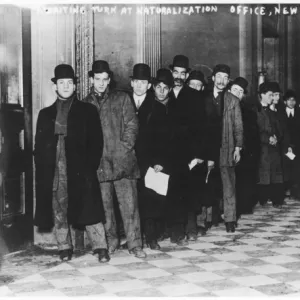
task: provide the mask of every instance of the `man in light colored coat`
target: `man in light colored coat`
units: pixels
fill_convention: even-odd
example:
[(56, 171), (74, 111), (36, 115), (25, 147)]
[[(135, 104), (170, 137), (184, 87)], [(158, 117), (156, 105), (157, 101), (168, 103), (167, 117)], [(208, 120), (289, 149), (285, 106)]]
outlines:
[(110, 89), (109, 85), (112, 73), (107, 62), (102, 60), (98, 60), (93, 63), (92, 69), (89, 73), (93, 87), (91, 93), (83, 100), (93, 104), (97, 107), (103, 129), (104, 145), (103, 154), (98, 171), (98, 177), (100, 184), (106, 218), (106, 222), (105, 226), (109, 248), (109, 252), (112, 253), (119, 247), (119, 241), (117, 230), (113, 201), (113, 190), (115, 190), (124, 226), (129, 252), (137, 257), (142, 258), (147, 257), (142, 248), (142, 244), (137, 191), (137, 180), (140, 176), (140, 173), (134, 148), (138, 132), (138, 121), (134, 107), (128, 94), (120, 91)]

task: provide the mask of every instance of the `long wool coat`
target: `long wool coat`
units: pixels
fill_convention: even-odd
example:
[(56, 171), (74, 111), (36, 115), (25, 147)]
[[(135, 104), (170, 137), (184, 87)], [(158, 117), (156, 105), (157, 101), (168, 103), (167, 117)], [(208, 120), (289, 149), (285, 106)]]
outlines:
[[(79, 101), (75, 98), (72, 104), (68, 115), (67, 126), (67, 135), (65, 138), (65, 144), (67, 167), (68, 191), (68, 224), (78, 226), (90, 225), (105, 221), (105, 217), (97, 175), (97, 171), (102, 153), (103, 147), (103, 141), (101, 125), (97, 111), (92, 105)], [(57, 110), (56, 101), (54, 104), (41, 110), (38, 117), (36, 134), (34, 155), (36, 170), (36, 208), (34, 224), (40, 228), (49, 229), (53, 227), (53, 214), (52, 209), (53, 183), (56, 161), (56, 150), (58, 139), (54, 133)]]
[[(282, 183), (283, 181), (282, 147), (284, 135), (283, 136), (282, 128), (278, 119), (275, 112), (268, 109), (263, 109), (261, 105), (258, 105), (257, 110), (257, 119), (259, 130), (260, 136), (261, 150), (260, 154), (258, 175), (259, 179), (257, 183), (266, 185), (272, 183)], [(273, 146), (269, 144), (269, 138), (275, 134), (278, 141), (277, 146)]]
[(97, 107), (103, 129), (104, 145), (103, 154), (98, 171), (98, 177), (100, 182), (119, 180), (123, 178), (132, 179), (137, 179), (140, 177), (140, 173), (134, 148), (138, 134), (139, 126), (134, 107), (128, 94), (122, 91), (114, 90), (108, 90), (105, 94), (103, 99), (99, 102), (97, 99), (94, 90), (82, 101), (90, 103)]

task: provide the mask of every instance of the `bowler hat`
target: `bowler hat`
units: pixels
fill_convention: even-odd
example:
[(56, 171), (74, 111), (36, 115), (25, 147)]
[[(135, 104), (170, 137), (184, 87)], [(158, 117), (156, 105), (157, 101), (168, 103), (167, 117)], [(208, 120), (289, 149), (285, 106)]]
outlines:
[(172, 87), (174, 82), (173, 79), (173, 77), (171, 71), (168, 69), (163, 68), (158, 70), (156, 76), (153, 80), (153, 83), (156, 84), (162, 82), (167, 85), (167, 86)]
[(89, 77), (93, 77), (95, 73), (101, 73), (105, 72), (109, 74), (110, 76), (112, 75), (112, 71), (110, 70), (108, 62), (103, 60), (96, 60), (98, 61), (94, 61), (92, 66), (92, 70), (88, 72)]
[(233, 82), (232, 80), (231, 86), (236, 85), (241, 86), (239, 87), (243, 88), (245, 95), (247, 92), (248, 81), (245, 78), (241, 77), (237, 77)]
[(133, 68), (133, 75), (129, 78), (140, 80), (146, 80), (150, 81), (151, 79), (151, 71), (149, 65), (142, 63), (137, 63), (139, 64), (135, 64)]
[(296, 100), (296, 94), (294, 90), (288, 89), (290, 90), (287, 90), (284, 96), (284, 99), (285, 101), (289, 99), (290, 98), (295, 98)]
[(226, 73), (229, 75), (230, 75), (230, 67), (228, 65), (224, 64), (219, 64), (215, 66), (213, 70), (212, 76), (213, 76), (219, 72)]
[(281, 93), (281, 91), (278, 83), (276, 82), (270, 82), (271, 86), (272, 84), (272, 89), (273, 93)]
[(77, 78), (75, 75), (74, 70), (71, 65), (65, 64), (60, 64), (55, 67), (54, 74), (55, 77), (54, 77), (50, 80), (56, 84), (57, 80), (62, 79), (73, 79), (73, 80), (76, 85), (77, 79)]
[(261, 83), (259, 86), (258, 93), (260, 94), (264, 94), (270, 91), (272, 92), (276, 92), (276, 88), (272, 82), (269, 82), (268, 81)]
[(189, 65), (189, 61), (188, 57), (187, 57), (183, 55), (176, 55), (173, 60), (173, 64), (168, 66), (172, 69), (175, 67), (179, 67), (184, 68), (189, 72), (190, 70)]
[(204, 84), (206, 84), (205, 78), (203, 73), (201, 71), (197, 70), (193, 70), (190, 74), (188, 78), (188, 81), (193, 80), (198, 80), (202, 82)]

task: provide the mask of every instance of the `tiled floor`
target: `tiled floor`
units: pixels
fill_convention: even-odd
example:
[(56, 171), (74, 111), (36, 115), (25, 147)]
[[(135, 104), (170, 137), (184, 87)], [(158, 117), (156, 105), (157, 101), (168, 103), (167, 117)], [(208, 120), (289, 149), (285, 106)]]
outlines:
[[(69, 262), (59, 263), (57, 256), (43, 257), (44, 265), (31, 263), (31, 267), (26, 268), (20, 263), (13, 266), (5, 263), (1, 271), (0, 282), (0, 296), (94, 296), (107, 297), (111, 296), (124, 297), (134, 296), (138, 297), (165, 296), (217, 297), (250, 296), (262, 297), (269, 296), (290, 296), (299, 297), (300, 293), (300, 201), (287, 200), (287, 205), (281, 210), (276, 209), (269, 205), (265, 207), (256, 207), (254, 215), (243, 216), (235, 233), (226, 233), (224, 226), (214, 227), (203, 237), (185, 247), (173, 246), (168, 240), (161, 243), (162, 251), (153, 251), (145, 249), (148, 255), (147, 259), (140, 259), (133, 257), (125, 250), (120, 251), (113, 255), (109, 263), (100, 265), (95, 257), (88, 253), (74, 258)], [(8, 281), (1, 284), (1, 276), (12, 276), (14, 280)]]

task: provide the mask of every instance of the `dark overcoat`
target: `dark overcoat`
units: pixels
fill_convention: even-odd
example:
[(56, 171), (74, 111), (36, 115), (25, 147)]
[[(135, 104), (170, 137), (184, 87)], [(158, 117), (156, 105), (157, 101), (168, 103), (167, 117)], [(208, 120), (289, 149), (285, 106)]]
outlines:
[(162, 217), (164, 210), (166, 197), (158, 194), (154, 191), (145, 187), (145, 182), (144, 178), (149, 167), (153, 167), (160, 164), (163, 168), (162, 172), (168, 173), (167, 163), (166, 162), (165, 146), (168, 138), (167, 134), (168, 130), (167, 126), (166, 111), (165, 105), (155, 100), (155, 96), (152, 91), (148, 91), (145, 99), (137, 111), (132, 92), (130, 96), (139, 121), (139, 132), (135, 147), (139, 167), (141, 173), (141, 177), (138, 182), (139, 200), (139, 206), (142, 218), (157, 218)]
[(170, 180), (168, 194), (168, 207), (167, 216), (175, 222), (181, 222), (185, 219), (187, 210), (192, 209), (197, 205), (198, 199), (194, 198), (189, 191), (191, 184), (191, 176), (197, 175), (191, 173), (188, 164), (195, 158), (204, 159), (203, 144), (205, 117), (204, 103), (200, 97), (200, 94), (195, 90), (185, 85), (180, 91), (176, 99), (173, 91), (171, 92), (169, 102), (167, 108), (167, 117), (170, 129), (167, 147), (168, 159), (170, 175)]
[[(92, 105), (79, 101), (75, 98), (72, 104), (68, 115), (67, 124), (67, 135), (65, 138), (65, 144), (67, 167), (68, 191), (68, 208), (67, 215), (69, 225), (79, 226), (90, 225), (105, 221), (105, 217), (98, 179), (97, 178), (97, 169), (99, 165), (103, 149), (103, 139), (101, 125), (97, 111)], [(34, 157), (36, 170), (36, 208), (34, 224), (40, 228), (49, 229), (53, 227), (53, 212), (52, 208), (53, 186), (53, 182), (56, 163), (56, 150), (58, 138), (54, 133), (57, 110), (56, 102), (49, 107), (42, 109), (39, 113), (35, 141)]]
[[(260, 140), (261, 148), (259, 161), (258, 178), (258, 183), (266, 185), (273, 183), (283, 183), (283, 167), (282, 156), (283, 150), (282, 150), (284, 139), (283, 131), (278, 118), (276, 115), (276, 112), (270, 110), (269, 108), (265, 109), (259, 103), (256, 110), (257, 114), (257, 121), (259, 129)], [(278, 142), (276, 146), (269, 145), (269, 138), (275, 134), (276, 135)]]

